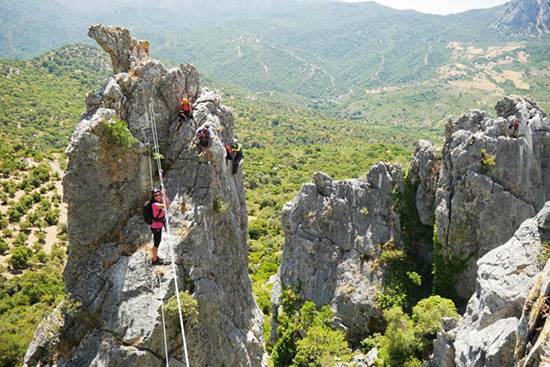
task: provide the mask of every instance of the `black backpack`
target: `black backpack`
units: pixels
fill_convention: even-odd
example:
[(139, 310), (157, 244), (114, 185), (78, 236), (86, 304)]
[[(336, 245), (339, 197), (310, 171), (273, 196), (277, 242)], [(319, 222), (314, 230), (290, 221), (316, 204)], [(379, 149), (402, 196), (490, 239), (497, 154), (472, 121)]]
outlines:
[(152, 200), (148, 200), (150, 201), (147, 201), (143, 208), (143, 217), (145, 222), (150, 225), (151, 224), (153, 223), (154, 219), (152, 205)]

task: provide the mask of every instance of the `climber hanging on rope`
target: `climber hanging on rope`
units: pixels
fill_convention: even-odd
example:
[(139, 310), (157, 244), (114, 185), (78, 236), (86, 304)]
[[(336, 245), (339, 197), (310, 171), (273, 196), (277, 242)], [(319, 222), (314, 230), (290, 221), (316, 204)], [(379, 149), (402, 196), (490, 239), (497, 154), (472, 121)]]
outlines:
[(211, 149), (212, 141), (215, 135), (215, 132), (210, 124), (205, 124), (197, 129), (195, 136), (196, 141), (195, 146), (199, 153), (199, 156), (203, 151), (206, 161), (210, 162), (212, 158), (212, 154)]
[(226, 152), (226, 165), (230, 159), (232, 162), (232, 174), (236, 174), (241, 163), (243, 159), (243, 155), (242, 148), (237, 139), (234, 139), (233, 144), (225, 144)]
[(166, 225), (166, 220), (165, 218), (166, 214), (165, 205), (163, 202), (163, 194), (166, 206), (170, 206), (170, 202), (166, 192), (155, 188), (152, 192), (152, 198), (146, 205), (144, 208), (144, 216), (145, 220), (150, 226), (153, 237), (152, 260), (152, 265), (163, 265), (170, 264), (170, 262), (159, 257), (158, 256), (158, 250), (162, 237), (162, 230)]
[(178, 123), (175, 130), (179, 130), (183, 123), (185, 123), (190, 120), (195, 124), (193, 116), (193, 111), (192, 106), (188, 98), (186, 97), (185, 97), (180, 100), (180, 109), (178, 117)]

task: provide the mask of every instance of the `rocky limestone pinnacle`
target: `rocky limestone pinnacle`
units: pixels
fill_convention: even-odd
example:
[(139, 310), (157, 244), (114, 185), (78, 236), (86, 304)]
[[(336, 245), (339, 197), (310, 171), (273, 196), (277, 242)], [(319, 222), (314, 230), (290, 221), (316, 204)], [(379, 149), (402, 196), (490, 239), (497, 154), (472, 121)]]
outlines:
[(149, 61), (150, 57), (150, 53), (148, 41), (138, 41), (131, 36), (129, 30), (125, 28), (114, 26), (104, 26), (100, 25), (92, 25), (89, 29), (88, 35), (92, 38), (110, 55), (112, 63), (113, 71), (116, 74), (123, 72), (127, 72), (141, 62)]
[(547, 298), (550, 292), (549, 279), (550, 266), (546, 259), (550, 238), (550, 231), (541, 226), (550, 216), (550, 200), (537, 215), (524, 221), (519, 228), (506, 243), (494, 249), (478, 260), (478, 267), (475, 292), (470, 299), (465, 313), (456, 327), (447, 328), (438, 333), (437, 338), (434, 342), (434, 355), (430, 366), (461, 367), (539, 366), (541, 354), (548, 356), (550, 341), (548, 336), (549, 324), (543, 320), (548, 311)]
[[(95, 25), (90, 28), (90, 35), (111, 54), (115, 73), (100, 91), (87, 97), (87, 110), (73, 135), (67, 151), (69, 162), (64, 182), (64, 200), (68, 205), (69, 254), (63, 278), (70, 299), (57, 308), (39, 327), (25, 357), (25, 365), (88, 366), (163, 366), (165, 362), (161, 308), (174, 294), (176, 280), (181, 291), (187, 291), (197, 303), (197, 317), (184, 316), (190, 366), (263, 366), (267, 363), (262, 341), (263, 327), (262, 316), (253, 298), (251, 282), (247, 272), (247, 216), (242, 171), (232, 176), (231, 168), (224, 163), (224, 142), (233, 140), (234, 122), (231, 110), (221, 104), (218, 94), (200, 88), (198, 73), (191, 64), (167, 69), (158, 61), (149, 59), (147, 44), (132, 38), (127, 29)], [(149, 153), (153, 140), (150, 122), (154, 119), (157, 125), (165, 188), (172, 200), (170, 207), (170, 233), (165, 232), (159, 251), (161, 258), (170, 259), (169, 244), (174, 249), (177, 275), (170, 266), (152, 267), (149, 252), (151, 233), (140, 213), (150, 194)], [(168, 352), (171, 366), (183, 366), (183, 346), (177, 313), (167, 315)], [(209, 123), (216, 132), (212, 145), (213, 161), (208, 162), (194, 150), (193, 140), (197, 126)], [(195, 117), (177, 130), (178, 100), (186, 95), (194, 104)], [(126, 132), (115, 129), (121, 122), (129, 128)], [(153, 185), (160, 185), (155, 173)]]
[[(335, 326), (343, 329), (352, 343), (358, 343), (371, 332), (380, 330), (383, 315), (375, 300), (376, 294), (383, 289), (383, 267), (377, 262), (384, 244), (393, 241), (397, 247), (400, 243), (399, 220), (392, 206), (392, 194), (394, 189), (403, 184), (402, 167), (381, 162), (371, 168), (365, 179), (334, 181), (326, 174), (315, 173), (313, 179), (315, 183), (304, 185), (297, 197), (283, 208), (282, 219), (285, 241), (279, 276), (280, 285), (275, 286), (272, 329), (277, 326), (280, 287), (294, 289), (301, 299), (314, 301), (318, 306), (328, 304), (335, 311)], [(272, 339), (276, 339), (276, 334), (272, 334)]]
[[(435, 212), (437, 245), (436, 250), (443, 260), (439, 270), (443, 272), (454, 264), (461, 264), (458, 269), (455, 265), (451, 275), (455, 281), (445, 286), (453, 288), (464, 303), (475, 291), (476, 261), (490, 251), (508, 240), (523, 221), (535, 215), (550, 197), (550, 125), (544, 112), (530, 98), (518, 97), (506, 97), (496, 105), (498, 117), (493, 119), (483, 112), (474, 110), (447, 124), (445, 142), (442, 151), (441, 169), (437, 186)], [(521, 119), (518, 138), (507, 137), (509, 121), (516, 117)], [(439, 289), (446, 292), (450, 289)]]

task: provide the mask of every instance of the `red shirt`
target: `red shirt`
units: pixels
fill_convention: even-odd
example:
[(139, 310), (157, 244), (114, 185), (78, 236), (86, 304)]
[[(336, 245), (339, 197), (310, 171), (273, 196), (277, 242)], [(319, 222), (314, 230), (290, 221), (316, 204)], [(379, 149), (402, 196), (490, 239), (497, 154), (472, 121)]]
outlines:
[(184, 104), (186, 103), (182, 103), (180, 106), (180, 110), (183, 112), (191, 112), (192, 110), (191, 104), (190, 103)]

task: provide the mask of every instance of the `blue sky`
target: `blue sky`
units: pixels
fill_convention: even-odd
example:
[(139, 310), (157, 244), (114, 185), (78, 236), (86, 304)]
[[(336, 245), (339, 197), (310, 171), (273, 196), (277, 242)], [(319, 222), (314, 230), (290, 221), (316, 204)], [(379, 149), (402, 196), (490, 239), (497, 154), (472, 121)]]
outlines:
[[(441, 14), (447, 14), (460, 12), (472, 9), (489, 8), (508, 2), (507, 0), (376, 0), (378, 3), (398, 9), (413, 9), (424, 13)], [(366, 0), (342, 0), (348, 2), (360, 2)]]

